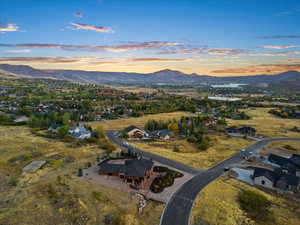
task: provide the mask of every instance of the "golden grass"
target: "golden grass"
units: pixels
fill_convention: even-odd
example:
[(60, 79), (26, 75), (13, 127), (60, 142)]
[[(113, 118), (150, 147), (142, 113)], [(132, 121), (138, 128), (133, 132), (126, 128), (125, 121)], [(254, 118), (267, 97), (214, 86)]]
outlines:
[[(196, 200), (194, 206), (192, 213), (192, 218), (193, 224), (197, 221), (205, 221), (212, 225), (239, 225), (244, 224), (251, 225), (249, 224), (258, 225), (298, 225), (300, 220), (300, 208), (299, 204), (275, 195), (273, 194), (269, 194), (249, 185), (245, 184), (227, 176), (224, 176), (207, 186), (200, 194)], [(247, 217), (247, 214), (241, 209), (237, 200), (238, 193), (242, 190), (250, 190), (263, 195), (273, 203), (270, 210), (273, 215), (275, 221), (266, 222), (254, 221)]]
[[(177, 161), (196, 168), (208, 168), (222, 161), (237, 152), (246, 147), (251, 145), (253, 143), (251, 141), (241, 138), (231, 138), (224, 135), (215, 135), (211, 137), (213, 146), (208, 149), (204, 151), (198, 151), (196, 147), (188, 143), (184, 140), (178, 141), (170, 141), (164, 142), (160, 141), (150, 142), (131, 142), (132, 145), (137, 147), (143, 150)], [(181, 152), (173, 152), (174, 146), (178, 146)]]
[(119, 119), (113, 120), (109, 120), (98, 122), (94, 122), (89, 124), (93, 127), (101, 127), (105, 130), (120, 130), (128, 126), (133, 125), (143, 128), (145, 123), (149, 120), (152, 119), (159, 120), (163, 120), (174, 119), (172, 118), (178, 119), (182, 117), (183, 116), (191, 116), (191, 114), (190, 113), (182, 112), (174, 112), (170, 113), (165, 113), (146, 115), (141, 117), (133, 118)]
[(265, 102), (260, 102), (261, 104), (268, 105), (273, 105), (288, 106), (296, 106), (300, 104), (294, 103), (280, 102), (275, 102), (263, 101)]
[[(149, 201), (142, 214), (137, 214), (137, 204), (138, 200), (127, 193), (121, 191), (108, 188), (95, 184), (89, 182), (76, 176), (78, 168), (83, 166), (88, 162), (96, 162), (96, 155), (105, 152), (94, 145), (88, 145), (81, 147), (72, 148), (69, 143), (62, 142), (32, 135), (28, 127), (0, 127), (0, 203), (1, 207), (0, 218), (0, 224), (20, 225), (18, 224), (31, 225), (75, 224), (98, 225), (104, 225), (104, 219), (105, 215), (116, 213), (120, 218), (122, 225), (158, 225), (159, 221), (164, 205)], [(33, 174), (21, 174), (22, 167), (35, 159), (44, 159), (53, 154), (60, 154), (68, 157), (72, 157), (76, 161), (65, 163), (54, 161), (53, 165), (40, 170)], [(40, 155), (25, 161), (21, 161), (12, 165), (8, 160), (19, 155), (32, 153), (37, 151)], [(8, 180), (15, 177), (18, 181), (16, 186), (9, 185)], [(59, 184), (57, 180), (58, 175), (62, 178), (64, 184)], [(99, 193), (95, 198), (94, 192)], [(52, 190), (48, 187), (52, 184)], [(88, 220), (83, 222), (86, 217)]]
[[(291, 151), (289, 150), (295, 151), (299, 153), (300, 151), (300, 141), (276, 141), (269, 143), (266, 147), (279, 149), (285, 151), (283, 150), (287, 150)], [(290, 146), (291, 148), (287, 147)]]
[(287, 130), (292, 128), (295, 126), (300, 126), (300, 120), (298, 119), (286, 119), (280, 118), (268, 113), (268, 111), (272, 108), (257, 108), (253, 109), (248, 109), (244, 111), (252, 118), (249, 120), (237, 120), (227, 119), (228, 124), (231, 126), (237, 126), (248, 125), (252, 126), (257, 129), (258, 134), (259, 134), (270, 137), (300, 137), (300, 133), (298, 133)]

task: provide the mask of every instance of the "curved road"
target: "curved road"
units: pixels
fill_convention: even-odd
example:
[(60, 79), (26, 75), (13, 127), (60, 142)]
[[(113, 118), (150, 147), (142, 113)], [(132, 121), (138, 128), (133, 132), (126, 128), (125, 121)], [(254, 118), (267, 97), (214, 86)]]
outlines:
[[(211, 168), (205, 171), (200, 173), (182, 185), (173, 195), (167, 204), (162, 216), (161, 219), (160, 225), (189, 225), (189, 221), (194, 201), (201, 190), (207, 186), (211, 182), (216, 179), (224, 173), (224, 167), (227, 167), (233, 164), (239, 163), (243, 161), (241, 158), (241, 154), (240, 152)], [(260, 149), (272, 141), (285, 140), (300, 141), (300, 138), (272, 138), (259, 141), (254, 144), (246, 149), (245, 152), (254, 152)]]
[(156, 161), (166, 165), (177, 169), (194, 175), (200, 173), (198, 172), (202, 172), (202, 170), (196, 169), (194, 168), (181, 163), (152, 153), (146, 152), (140, 149), (130, 146), (125, 146), (123, 145), (123, 141), (114, 135), (115, 131), (107, 131), (106, 133), (109, 139), (116, 144), (125, 149), (129, 149), (135, 152), (137, 152), (141, 154), (146, 158), (150, 158)]
[[(211, 182), (215, 180), (225, 172), (224, 169), (226, 167), (230, 167), (231, 165), (240, 163), (244, 160), (241, 157), (241, 151), (231, 157), (212, 167), (205, 171), (196, 169), (175, 161), (162, 157), (161, 156), (140, 150), (131, 146), (124, 146), (122, 142), (119, 138), (114, 135), (114, 131), (106, 131), (107, 135), (109, 139), (118, 145), (122, 148), (129, 148), (134, 151), (141, 153), (144, 157), (152, 159), (161, 163), (175, 168), (195, 175), (192, 179), (189, 180), (180, 187), (172, 196), (168, 202), (165, 208), (161, 218), (160, 225), (189, 225), (189, 221), (194, 202), (199, 193), (203, 189)], [(259, 141), (245, 149), (245, 152), (254, 152), (260, 149), (269, 143), (273, 141), (287, 140), (294, 141), (300, 141), (300, 138), (270, 138)]]

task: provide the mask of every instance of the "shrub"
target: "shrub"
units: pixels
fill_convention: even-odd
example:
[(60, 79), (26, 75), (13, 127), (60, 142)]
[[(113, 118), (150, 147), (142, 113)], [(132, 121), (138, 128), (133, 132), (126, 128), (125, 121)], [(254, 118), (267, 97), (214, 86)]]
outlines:
[(271, 202), (263, 195), (253, 191), (248, 190), (244, 190), (238, 193), (238, 201), (242, 209), (251, 217), (255, 219), (266, 219), (269, 215), (269, 208), (271, 204)]
[(82, 177), (83, 176), (83, 172), (82, 168), (79, 168), (78, 171), (78, 177)]
[(119, 212), (111, 212), (113, 213), (106, 214), (104, 217), (104, 221), (103, 221), (105, 225), (120, 225), (121, 223), (121, 216)]
[(191, 136), (187, 138), (187, 141), (191, 143), (196, 143), (197, 142), (197, 138), (195, 136)]
[(174, 146), (173, 148), (173, 152), (180, 152), (180, 150), (178, 146)]

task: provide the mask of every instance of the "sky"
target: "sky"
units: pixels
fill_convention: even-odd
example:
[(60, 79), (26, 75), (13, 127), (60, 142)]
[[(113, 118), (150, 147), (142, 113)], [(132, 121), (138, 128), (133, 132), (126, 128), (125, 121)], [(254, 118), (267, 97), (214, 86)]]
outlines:
[(96, 71), (132, 72), (149, 73), (165, 69), (178, 70), (187, 73), (205, 74), (218, 76), (233, 75), (272, 74), (292, 70), (300, 71), (300, 0), (294, 0), (83, 0), (1, 0), (0, 9), (0, 63), (27, 65), (42, 69), (75, 69)]

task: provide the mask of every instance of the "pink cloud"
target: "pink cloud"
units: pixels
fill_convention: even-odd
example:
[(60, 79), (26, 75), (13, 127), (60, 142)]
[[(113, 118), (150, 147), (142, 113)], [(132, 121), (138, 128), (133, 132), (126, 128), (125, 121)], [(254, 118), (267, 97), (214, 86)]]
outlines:
[(69, 23), (74, 26), (77, 29), (90, 30), (98, 32), (107, 33), (111, 33), (114, 31), (110, 28), (98, 26), (94, 26), (92, 25), (77, 23), (73, 22)]

